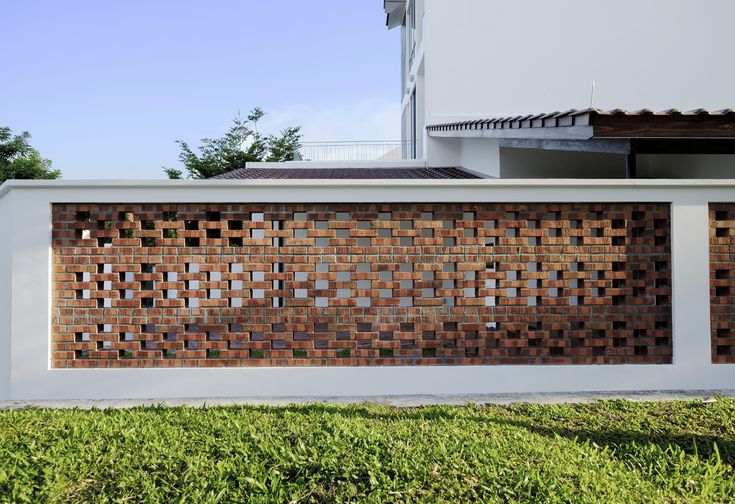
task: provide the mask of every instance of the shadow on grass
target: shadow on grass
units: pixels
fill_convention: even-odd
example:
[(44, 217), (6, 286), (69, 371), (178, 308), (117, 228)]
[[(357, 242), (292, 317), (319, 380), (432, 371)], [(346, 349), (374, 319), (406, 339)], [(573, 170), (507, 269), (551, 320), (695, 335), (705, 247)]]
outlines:
[(318, 413), (341, 416), (347, 418), (360, 418), (383, 421), (418, 420), (424, 421), (441, 420), (472, 421), (481, 424), (491, 424), (526, 429), (528, 432), (550, 438), (560, 437), (582, 443), (589, 442), (601, 447), (608, 447), (617, 458), (630, 462), (629, 455), (635, 452), (637, 447), (654, 445), (664, 451), (670, 448), (678, 448), (687, 454), (694, 455), (706, 460), (715, 455), (715, 443), (722, 462), (735, 468), (735, 437), (724, 436), (630, 430), (615, 428), (596, 430), (580, 428), (563, 427), (558, 425), (544, 425), (544, 420), (501, 418), (481, 414), (453, 413), (444, 408), (424, 407), (393, 409), (383, 412), (362, 406), (347, 407), (327, 404), (314, 404), (306, 406), (292, 406), (285, 408), (261, 407), (257, 409), (281, 416), (287, 412), (296, 413)]
[(629, 454), (635, 451), (635, 447), (654, 445), (664, 451), (670, 448), (677, 447), (689, 455), (697, 455), (701, 458), (707, 460), (715, 454), (715, 444), (723, 463), (735, 468), (735, 441), (721, 436), (688, 435), (668, 433), (657, 433), (616, 429), (594, 430), (539, 426), (530, 421), (508, 420), (502, 420), (502, 423), (526, 429), (530, 432), (552, 438), (556, 436), (580, 442), (590, 442), (602, 447), (609, 447), (618, 458), (625, 458)]

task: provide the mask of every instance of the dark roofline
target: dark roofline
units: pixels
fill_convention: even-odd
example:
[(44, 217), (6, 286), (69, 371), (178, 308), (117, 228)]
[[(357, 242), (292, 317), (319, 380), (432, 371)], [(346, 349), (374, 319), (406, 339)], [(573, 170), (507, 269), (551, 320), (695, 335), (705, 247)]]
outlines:
[[(565, 139), (622, 138), (735, 138), (735, 110), (729, 109), (714, 112), (703, 109), (685, 112), (674, 109), (658, 112), (645, 109), (633, 112), (618, 109), (607, 111), (597, 109), (573, 110), (543, 114), (506, 117), (430, 125), (426, 129), (431, 133), (481, 131), (491, 133), (485, 136), (501, 138), (546, 138)], [(442, 136), (440, 133), (431, 136)]]
[(426, 126), (431, 137), (470, 137), (499, 139), (501, 147), (565, 151), (622, 154), (735, 154), (735, 110), (729, 109), (713, 112), (702, 109), (686, 112), (673, 109), (660, 112), (654, 112), (646, 109), (633, 112), (618, 109), (609, 111), (595, 109), (573, 110), (565, 112), (475, 120)]

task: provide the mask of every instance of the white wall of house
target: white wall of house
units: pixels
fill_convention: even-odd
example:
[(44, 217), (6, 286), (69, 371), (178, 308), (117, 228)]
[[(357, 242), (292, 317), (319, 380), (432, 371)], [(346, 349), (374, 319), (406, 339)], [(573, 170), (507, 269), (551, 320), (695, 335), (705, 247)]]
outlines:
[(416, 107), (416, 150), (417, 152), (416, 159), (425, 159), (427, 133), (424, 125), (426, 124), (426, 92), (424, 67), (422, 65), (419, 69), (416, 79), (416, 99), (417, 103)]
[[(406, 4), (406, 13), (404, 23), (401, 29), (401, 46), (400, 50), (402, 82), (401, 95), (402, 117), (402, 141), (409, 143), (416, 143), (416, 157), (420, 159), (425, 158), (426, 118), (427, 109), (426, 104), (426, 91), (424, 59), (425, 49), (425, 20), (424, 16), (426, 0), (414, 0)], [(410, 159), (414, 150), (409, 146), (408, 153)], [(415, 100), (415, 119), (413, 113)], [(415, 129), (413, 126), (415, 120)]]
[[(13, 182), (0, 188), (0, 212), (13, 216), (12, 225), (1, 229), (11, 249), (0, 247), (0, 260), (6, 268), (1, 285), (10, 286), (11, 296), (1, 295), (0, 316), (9, 323), (0, 323), (0, 357), (10, 355), (10, 384), (5, 383), (2, 398), (16, 400), (53, 399), (95, 399), (209, 397), (308, 397), (515, 393), (522, 392), (587, 392), (598, 391), (735, 389), (735, 365), (712, 365), (710, 353), (708, 202), (735, 202), (735, 181), (553, 180), (484, 180), (262, 181), (52, 182)], [(672, 202), (673, 364), (663, 365), (402, 367), (169, 369), (49, 369), (50, 318), (50, 216), (52, 202), (144, 203), (311, 202), (440, 202)], [(7, 279), (7, 264), (13, 269)]]
[(685, 110), (699, 108), (721, 109), (735, 107), (735, 67), (732, 56), (731, 22), (735, 17), (735, 3), (730, 0), (618, 0), (614, 2), (602, 0), (456, 0), (426, 0), (424, 40), (425, 54), (427, 122), (434, 123), (469, 118), (542, 113), (590, 106), (591, 82), (597, 82), (593, 105), (598, 108), (655, 109), (681, 108)]
[[(416, 0), (417, 38), (413, 64), (409, 64), (409, 29), (404, 29), (404, 53), (402, 101), (404, 117), (410, 118), (412, 91), (417, 88), (419, 145), (423, 143), (426, 125), (480, 118), (534, 114), (586, 107), (663, 110), (671, 108), (686, 110), (735, 108), (735, 65), (727, 64), (732, 61), (731, 19), (735, 19), (735, 3), (730, 0), (620, 0), (613, 2), (601, 0)], [(425, 138), (426, 149), (419, 149), (431, 166), (444, 161), (444, 143)], [(406, 3), (407, 12), (411, 11), (411, 0)], [(583, 164), (570, 171), (584, 170)], [(592, 81), (596, 84), (592, 102)], [(552, 156), (551, 163), (561, 158)]]
[(460, 156), (459, 165), (468, 170), (486, 177), (496, 178), (500, 177), (500, 169), (501, 163), (499, 141), (494, 139), (463, 138), (460, 142)]
[(452, 138), (438, 138), (430, 136), (426, 138), (427, 142), (427, 150), (431, 151), (431, 156), (426, 161), (427, 165), (433, 167), (460, 166), (462, 142)]

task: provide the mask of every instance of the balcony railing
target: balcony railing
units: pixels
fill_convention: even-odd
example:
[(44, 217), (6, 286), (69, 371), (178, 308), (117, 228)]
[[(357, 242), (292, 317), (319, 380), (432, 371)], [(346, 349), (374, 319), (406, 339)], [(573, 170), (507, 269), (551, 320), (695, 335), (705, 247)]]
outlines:
[(407, 159), (411, 158), (412, 150), (409, 142), (393, 141), (366, 141), (356, 142), (346, 141), (344, 142), (303, 142), (299, 151), (301, 160), (308, 161), (391, 161)]

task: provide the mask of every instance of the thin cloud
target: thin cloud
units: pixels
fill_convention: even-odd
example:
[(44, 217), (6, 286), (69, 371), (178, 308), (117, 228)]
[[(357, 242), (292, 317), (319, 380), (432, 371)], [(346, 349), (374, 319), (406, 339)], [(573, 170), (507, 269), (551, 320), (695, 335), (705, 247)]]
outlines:
[(261, 120), (260, 131), (273, 133), (290, 126), (302, 126), (303, 141), (307, 142), (400, 140), (400, 105), (391, 101), (376, 99), (366, 99), (358, 102), (338, 105), (293, 105), (271, 111)]

